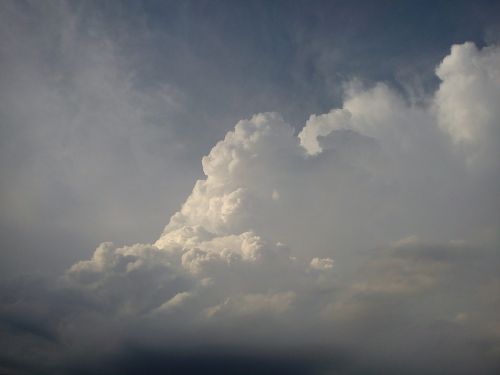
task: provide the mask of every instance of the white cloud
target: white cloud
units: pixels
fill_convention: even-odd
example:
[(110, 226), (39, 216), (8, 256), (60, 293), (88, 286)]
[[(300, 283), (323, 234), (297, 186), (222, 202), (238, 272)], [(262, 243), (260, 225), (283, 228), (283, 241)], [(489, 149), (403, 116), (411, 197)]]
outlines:
[[(334, 293), (328, 292), (313, 302), (313, 295), (337, 282), (337, 273), (352, 262), (352, 252), (378, 246), (395, 246), (410, 253), (428, 243), (449, 243), (472, 223), (465, 210), (471, 202), (448, 201), (444, 194), (453, 197), (467, 191), (466, 200), (473, 194), (468, 156), (456, 152), (457, 135), (440, 113), (451, 113), (456, 107), (472, 116), (478, 107), (476, 100), (463, 101), (463, 95), (471, 96), (470, 85), (461, 85), (464, 73), (480, 90), (485, 84), (486, 92), (479, 95), (482, 118), (499, 117), (493, 100), (481, 100), (491, 94), (496, 64), (500, 51), (491, 47), (480, 51), (470, 44), (454, 46), (437, 71), (443, 81), (435, 97), (435, 103), (427, 107), (413, 107), (386, 85), (379, 84), (368, 90), (350, 88), (343, 108), (320, 116), (312, 116), (298, 137), (277, 113), (264, 113), (242, 121), (202, 159), (206, 179), (198, 181), (180, 211), (173, 215), (160, 238), (152, 245), (138, 245), (116, 249), (107, 243), (100, 246), (91, 260), (75, 264), (67, 274), (72, 278), (112, 293), (112, 279), (130, 278), (135, 273), (159, 279), (146, 282), (169, 291), (165, 301), (148, 301), (150, 308), (168, 308), (187, 298), (199, 300), (193, 307), (210, 316), (225, 310), (225, 315), (259, 312), (287, 313), (292, 297), (298, 307), (307, 310), (316, 304), (330, 307)], [(353, 283), (349, 293), (403, 295), (432, 290), (447, 267), (447, 259), (429, 263), (378, 251), (379, 257), (369, 263), (368, 268), (372, 270)], [(469, 232), (477, 233), (483, 224), (499, 225), (485, 214)], [(463, 218), (439, 212), (452, 203)], [(166, 284), (183, 278), (185, 289), (171, 288)], [(462, 118), (456, 127), (471, 126), (472, 119)], [(330, 275), (310, 273), (308, 269), (331, 270)], [(441, 129), (450, 130), (449, 140), (441, 134)], [(155, 266), (164, 270), (156, 274), (151, 271)], [(419, 234), (405, 238), (409, 230)], [(472, 127), (464, 137), (471, 140)], [(122, 292), (123, 299), (133, 294)], [(307, 301), (308, 306), (300, 306), (300, 301)], [(489, 140), (496, 148), (498, 140)], [(480, 207), (473, 214), (483, 213)], [(433, 110), (440, 108), (435, 118)]]
[[(291, 341), (297, 345), (322, 346), (327, 351), (341, 345), (388, 361), (395, 352), (403, 359), (417, 362), (408, 352), (425, 350), (428, 341), (443, 340), (451, 347), (442, 349), (438, 367), (449, 369), (446, 361), (457, 351), (468, 356), (469, 366), (488, 369), (486, 357), (500, 346), (500, 334), (487, 328), (498, 325), (498, 304), (476, 290), (498, 293), (498, 253), (490, 250), (498, 244), (498, 237), (481, 235), (491, 228), (499, 228), (498, 207), (498, 169), (499, 131), (498, 46), (479, 49), (470, 44), (454, 46), (436, 72), (443, 82), (428, 107), (410, 105), (396, 91), (381, 83), (370, 89), (350, 88), (342, 108), (320, 116), (312, 115), (298, 137), (278, 113), (262, 113), (240, 122), (201, 161), (206, 178), (196, 182), (193, 191), (154, 244), (116, 247), (109, 243), (101, 244), (91, 259), (74, 264), (66, 274), (65, 286), (90, 294), (107, 313), (94, 312), (105, 322), (120, 313), (135, 322), (145, 320), (177, 335), (195, 344), (207, 336), (240, 345), (249, 336), (258, 347)], [(471, 349), (468, 344), (485, 336), (489, 338), (483, 349)], [(418, 368), (434, 365), (433, 359), (423, 359)], [(400, 345), (403, 341), (412, 348), (406, 352)], [(462, 142), (475, 144), (471, 149), (462, 147)], [(490, 362), (499, 365), (496, 357)]]
[(438, 117), (438, 124), (452, 139), (456, 146), (461, 148), (470, 163), (493, 163), (496, 168), (500, 157), (498, 144), (499, 134), (499, 122), (500, 110), (498, 106), (498, 93), (500, 89), (500, 56), (497, 46), (484, 47), (481, 51), (471, 42), (453, 46), (449, 55), (445, 58), (435, 72), (442, 81), (435, 97), (435, 105)]

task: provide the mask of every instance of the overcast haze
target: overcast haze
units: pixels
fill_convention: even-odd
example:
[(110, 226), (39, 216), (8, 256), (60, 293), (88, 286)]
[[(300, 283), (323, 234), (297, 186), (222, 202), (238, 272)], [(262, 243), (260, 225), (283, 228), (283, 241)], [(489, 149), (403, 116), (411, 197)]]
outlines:
[(0, 353), (0, 372), (8, 374), (138, 373), (333, 374), (492, 374), (500, 372), (500, 7), (499, 1), (328, 1), (108, 1), (4, 1), (0, 3)]

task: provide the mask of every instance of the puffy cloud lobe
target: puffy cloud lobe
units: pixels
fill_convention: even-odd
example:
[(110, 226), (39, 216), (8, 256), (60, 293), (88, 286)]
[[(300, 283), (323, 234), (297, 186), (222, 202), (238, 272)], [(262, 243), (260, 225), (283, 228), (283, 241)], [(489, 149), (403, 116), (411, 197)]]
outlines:
[(489, 167), (498, 168), (498, 161), (500, 157), (498, 144), (499, 134), (499, 121), (498, 92), (500, 88), (500, 55), (496, 46), (486, 47), (480, 50), (472, 43), (464, 43), (466, 44), (453, 46), (450, 53), (436, 70), (438, 77), (443, 81), (435, 96), (435, 104), (440, 126), (452, 139), (467, 159), (468, 163), (485, 164)]
[[(495, 131), (498, 122), (495, 104), (497, 100), (496, 94), (500, 85), (500, 57), (496, 47), (487, 47), (480, 51), (474, 44), (469, 42), (462, 45), (456, 45), (452, 47), (450, 55), (446, 57), (435, 72), (443, 82), (436, 95), (436, 103), (440, 120), (439, 125), (450, 134), (454, 142), (485, 142), (488, 131)], [(475, 105), (470, 105), (473, 98)]]
[[(411, 105), (384, 83), (367, 90), (351, 85), (342, 108), (323, 115), (312, 115), (298, 136), (278, 113), (259, 114), (240, 122), (202, 160), (205, 179), (198, 182), (178, 213), (174, 214), (156, 243), (119, 247), (104, 242), (89, 260), (73, 264), (62, 281), (64, 288), (83, 294), (88, 304), (67, 315), (57, 334), (63, 344), (84, 336), (90, 344), (110, 332), (119, 332), (117, 340), (135, 340), (168, 349), (174, 345), (224, 344), (259, 347), (319, 347), (329, 353), (340, 347), (372, 363), (387, 363), (390, 369), (414, 368), (418, 371), (492, 372), (499, 367), (500, 329), (497, 298), (500, 282), (497, 273), (500, 257), (493, 249), (499, 238), (492, 234), (500, 223), (494, 204), (500, 184), (498, 178), (499, 123), (498, 46), (478, 50), (473, 44), (455, 45), (436, 71), (442, 83), (427, 107)], [(90, 338), (73, 328), (72, 320), (90, 328)], [(116, 315), (125, 320), (125, 333), (110, 323)], [(5, 302), (4, 315), (16, 304)], [(412, 349), (404, 351), (402, 341)], [(417, 359), (414, 352), (426, 353)]]
[[(126, 315), (147, 314), (158, 315), (183, 311), (183, 306), (190, 304), (191, 313), (201, 319), (234, 311), (239, 315), (266, 314), (274, 315), (288, 311), (295, 296), (295, 291), (313, 284), (320, 275), (307, 273), (307, 264), (302, 264), (295, 258), (291, 256), (288, 248), (282, 244), (271, 244), (252, 232), (245, 232), (238, 235), (217, 236), (197, 227), (185, 227), (161, 238), (156, 245), (138, 245), (116, 248), (110, 243), (104, 243), (96, 251), (90, 260), (77, 263), (67, 271), (66, 280), (72, 287), (90, 292), (101, 303), (117, 313)], [(328, 264), (331, 260), (320, 260), (327, 266), (316, 269), (328, 269)]]
[(299, 153), (296, 140), (293, 134), (293, 130), (278, 114), (272, 113), (258, 114), (248, 121), (240, 121), (226, 136), (224, 140), (219, 142), (202, 161), (204, 171), (207, 178), (196, 183), (192, 193), (179, 212), (173, 215), (163, 234), (167, 235), (171, 230), (180, 228), (187, 225), (199, 225), (214, 233), (232, 233), (240, 231), (245, 227), (245, 220), (250, 219), (256, 198), (272, 199), (275, 190), (271, 187), (273, 179), (279, 177), (268, 174), (270, 171), (290, 163), (287, 157)]

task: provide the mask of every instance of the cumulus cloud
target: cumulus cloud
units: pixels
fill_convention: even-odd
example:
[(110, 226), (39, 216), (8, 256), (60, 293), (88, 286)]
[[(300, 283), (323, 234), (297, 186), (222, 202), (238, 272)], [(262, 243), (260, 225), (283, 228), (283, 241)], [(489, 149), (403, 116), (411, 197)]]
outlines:
[[(343, 106), (323, 115), (312, 115), (298, 136), (278, 113), (262, 113), (237, 123), (202, 161), (205, 178), (198, 181), (187, 199), (154, 243), (119, 247), (107, 242), (99, 246), (91, 258), (72, 265), (54, 287), (44, 289), (41, 296), (11, 295), (2, 301), (3, 336), (16, 344), (3, 357), (14, 365), (44, 361), (42, 369), (65, 371), (86, 356), (98, 360), (115, 354), (131, 343), (166, 352), (211, 347), (284, 350), (318, 351), (323, 371), (346, 373), (393, 372), (410, 369), (416, 373), (492, 373), (500, 367), (500, 343), (498, 255), (500, 149), (498, 99), (500, 95), (500, 48), (493, 46), (480, 49), (470, 43), (455, 46), (435, 71), (442, 81), (436, 93), (421, 105), (412, 104), (385, 83), (366, 89), (354, 83), (347, 88)], [(55, 322), (49, 325), (33, 306), (40, 306), (43, 312), (54, 299)], [(71, 305), (58, 301), (57, 292), (73, 297)], [(36, 356), (20, 352), (27, 342), (35, 348)], [(103, 348), (99, 356), (89, 348), (99, 343)], [(31, 286), (15, 286), (21, 291)]]

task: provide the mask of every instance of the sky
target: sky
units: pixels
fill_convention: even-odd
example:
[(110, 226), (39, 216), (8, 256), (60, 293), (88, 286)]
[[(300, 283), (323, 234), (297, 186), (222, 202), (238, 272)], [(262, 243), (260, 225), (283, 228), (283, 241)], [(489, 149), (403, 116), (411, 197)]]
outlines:
[(7, 1), (0, 2), (0, 372), (8, 374), (175, 373), (400, 374), (495, 374), (500, 368), (500, 1)]

